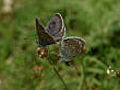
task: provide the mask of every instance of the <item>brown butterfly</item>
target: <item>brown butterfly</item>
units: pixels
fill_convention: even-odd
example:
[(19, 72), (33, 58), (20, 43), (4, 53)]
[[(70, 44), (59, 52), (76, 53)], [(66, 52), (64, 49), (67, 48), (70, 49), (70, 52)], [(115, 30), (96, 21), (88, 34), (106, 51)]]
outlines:
[(59, 13), (56, 13), (52, 18), (48, 24), (46, 28), (45, 28), (40, 24), (38, 19), (36, 17), (36, 28), (38, 39), (37, 38), (37, 43), (39, 47), (37, 50), (38, 56), (42, 58), (47, 56), (47, 52), (48, 54), (46, 47), (46, 46), (51, 45), (59, 43), (57, 42), (61, 43), (63, 36), (64, 38), (65, 30), (64, 23), (62, 17)]
[(48, 24), (46, 28), (45, 28), (40, 24), (38, 19), (36, 17), (36, 27), (38, 39), (37, 42), (40, 48), (41, 47), (45, 47), (49, 45), (56, 44), (56, 43), (61, 41), (65, 33), (65, 29), (62, 17), (59, 13), (56, 13), (54, 17), (53, 15), (53, 17)]

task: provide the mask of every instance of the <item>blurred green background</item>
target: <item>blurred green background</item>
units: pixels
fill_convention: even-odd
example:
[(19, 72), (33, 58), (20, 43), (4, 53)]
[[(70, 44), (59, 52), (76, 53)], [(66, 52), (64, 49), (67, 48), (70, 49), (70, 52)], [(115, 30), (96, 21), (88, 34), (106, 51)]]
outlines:
[[(72, 67), (68, 67), (63, 63), (57, 65), (57, 69), (67, 85), (70, 90), (120, 90), (120, 79), (115, 77), (111, 77), (110, 75), (107, 75), (106, 71), (109, 65), (113, 66), (113, 68), (118, 69), (120, 68), (120, 0), (8, 0), (6, 3), (5, 0), (0, 0), (0, 90), (63, 90), (64, 86), (63, 85), (55, 73), (50, 65), (47, 60), (43, 59), (39, 59), (36, 55), (36, 47), (37, 49), (36, 39), (35, 18), (39, 16), (41, 24), (45, 26), (50, 19), (54, 14), (60, 12), (63, 17), (65, 23), (66, 29), (66, 36), (80, 36), (86, 40), (86, 44), (88, 48), (88, 52), (85, 55), (75, 59), (78, 69), (78, 71)], [(3, 9), (8, 5), (11, 10)], [(36, 59), (39, 66), (36, 65), (35, 61)], [(12, 1), (12, 5), (8, 4)]]

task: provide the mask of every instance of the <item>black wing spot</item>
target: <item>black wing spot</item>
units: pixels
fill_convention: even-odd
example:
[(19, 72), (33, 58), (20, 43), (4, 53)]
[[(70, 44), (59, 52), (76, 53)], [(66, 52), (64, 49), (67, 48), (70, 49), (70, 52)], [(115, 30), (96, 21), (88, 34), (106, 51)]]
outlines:
[(56, 24), (56, 22), (52, 22), (50, 26), (49, 24), (49, 29), (55, 28)]

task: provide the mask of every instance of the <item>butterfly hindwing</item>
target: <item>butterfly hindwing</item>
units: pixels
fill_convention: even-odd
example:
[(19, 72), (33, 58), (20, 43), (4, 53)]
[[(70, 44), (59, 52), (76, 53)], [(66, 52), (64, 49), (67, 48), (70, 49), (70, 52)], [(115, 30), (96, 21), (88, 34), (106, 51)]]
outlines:
[(54, 44), (56, 43), (54, 39), (51, 35), (48, 34), (50, 33), (47, 33), (43, 26), (40, 24), (38, 19), (36, 17), (36, 28), (38, 37), (38, 41), (37, 41), (39, 46), (43, 46), (42, 47), (49, 45)]
[(85, 43), (86, 42), (82, 39), (78, 37), (67, 37), (69, 38), (65, 38), (62, 43), (61, 50), (60, 54), (61, 52), (61, 55), (60, 55), (63, 60), (70, 60), (77, 56), (77, 54), (78, 56), (83, 47)]
[(61, 41), (64, 35), (65, 31), (65, 29), (62, 17), (59, 13), (56, 13), (54, 17), (53, 15), (53, 17), (48, 24), (47, 28), (46, 26), (46, 31), (54, 38), (56, 42)]

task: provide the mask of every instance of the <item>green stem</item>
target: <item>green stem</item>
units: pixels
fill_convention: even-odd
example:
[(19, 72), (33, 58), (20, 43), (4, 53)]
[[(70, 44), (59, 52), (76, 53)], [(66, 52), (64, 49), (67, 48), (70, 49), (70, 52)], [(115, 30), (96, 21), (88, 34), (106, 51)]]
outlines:
[(80, 90), (82, 90), (82, 86), (85, 78), (84, 73), (84, 66), (82, 62), (81, 63), (81, 81), (80, 86)]
[(53, 67), (54, 70), (57, 75), (63, 84), (65, 88), (65, 90), (68, 90), (67, 86), (64, 81), (63, 79), (55, 67)]
[[(66, 84), (61, 76), (54, 65), (52, 60), (50, 60), (50, 55), (48, 56), (49, 58), (47, 59), (49, 62), (53, 67), (53, 69), (56, 74), (60, 80), (63, 84), (65, 88), (65, 90), (68, 90), (68, 88)], [(49, 54), (49, 53), (48, 52), (48, 54)]]

